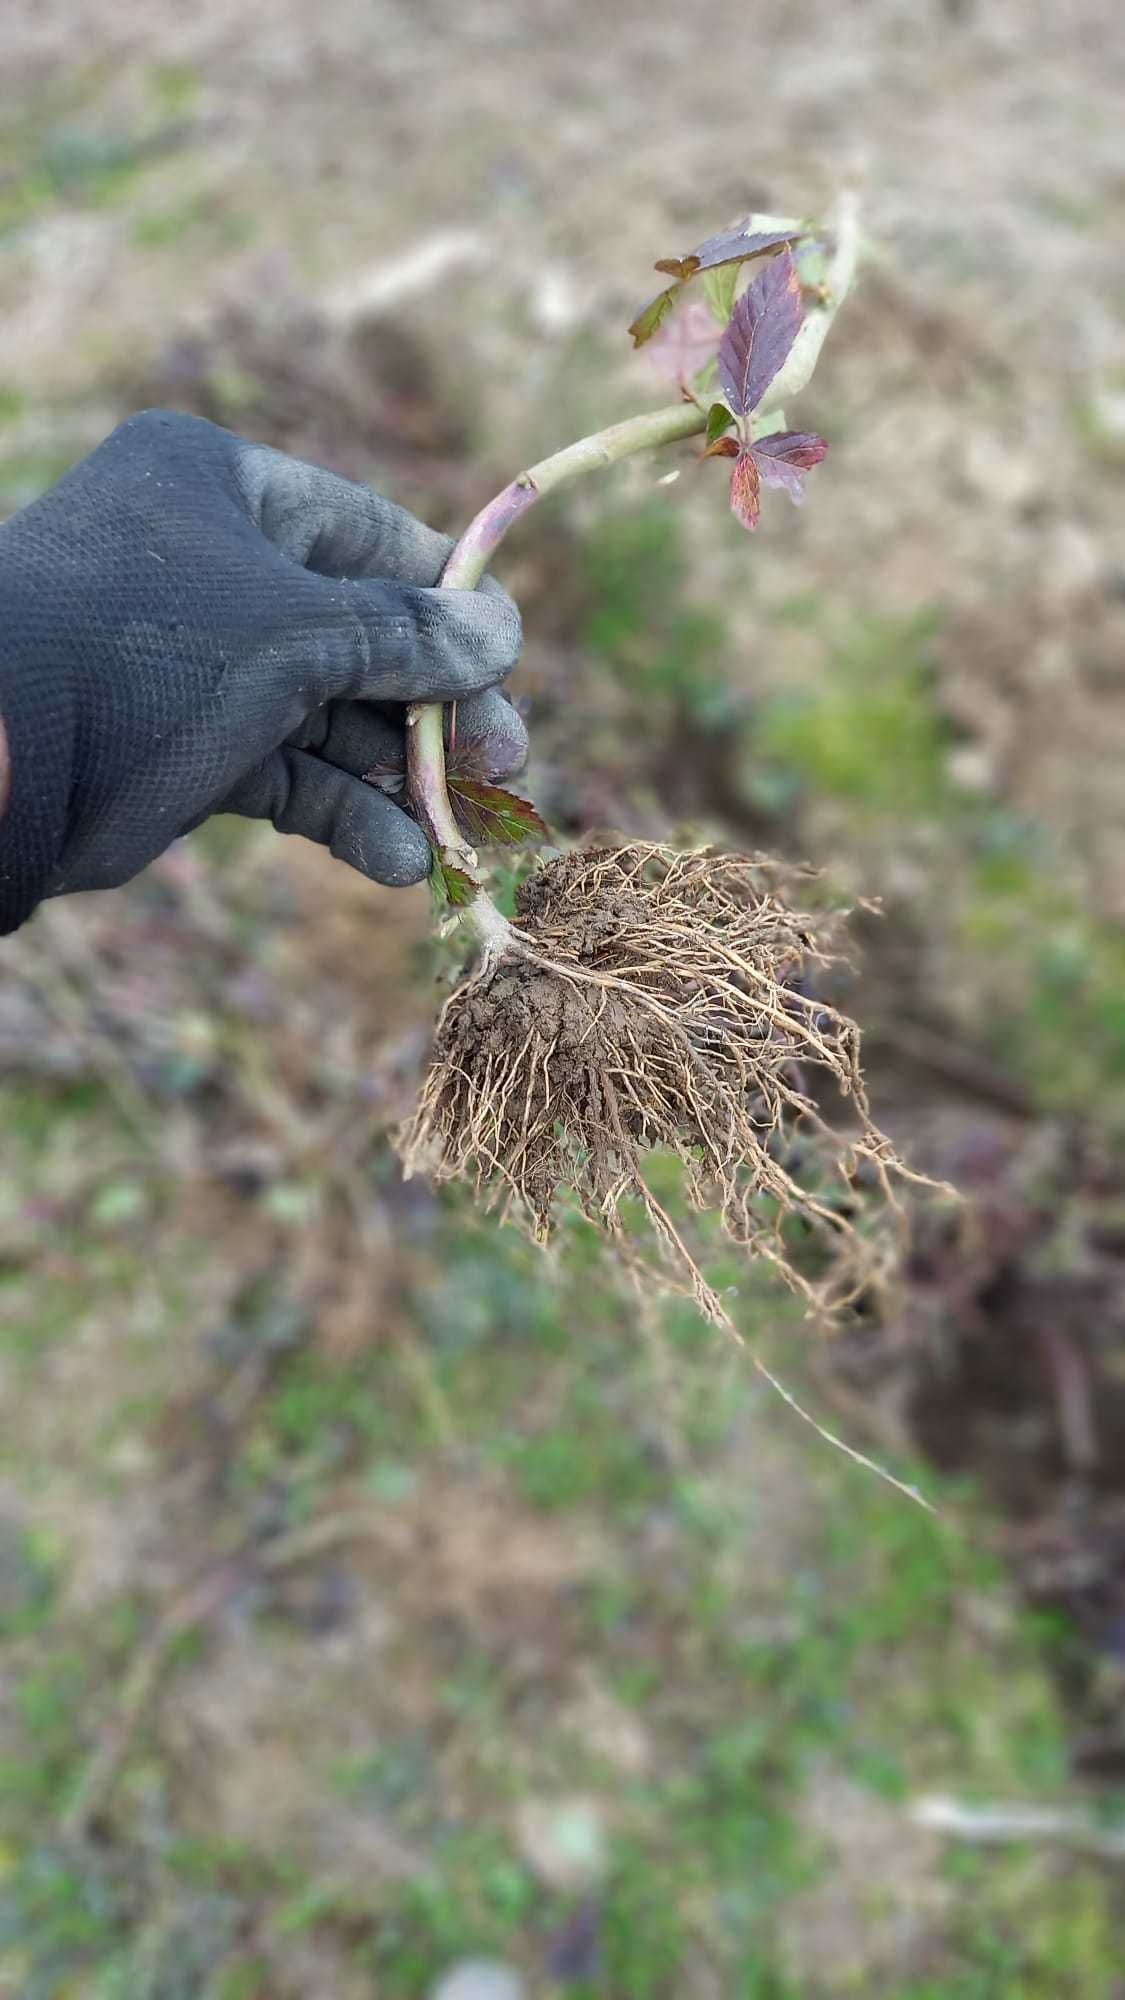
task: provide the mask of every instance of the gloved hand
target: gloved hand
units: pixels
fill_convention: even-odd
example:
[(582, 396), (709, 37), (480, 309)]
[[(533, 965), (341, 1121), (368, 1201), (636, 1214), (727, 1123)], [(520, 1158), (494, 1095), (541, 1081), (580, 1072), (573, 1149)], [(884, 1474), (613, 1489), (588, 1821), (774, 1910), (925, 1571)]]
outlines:
[(494, 688), (518, 657), (521, 627), (514, 603), (493, 583), (474, 593), (433, 590), (451, 543), (372, 491), (190, 416), (151, 410), (130, 418), (47, 494), (0, 528), (0, 707), (10, 756), (10, 798), (0, 826), (0, 931), (16, 927), (42, 895), (120, 884), (212, 812), (243, 812), (316, 840), (375, 880), (396, 885), (421, 881), (431, 863), (425, 835), (384, 790), (360, 782), (364, 771), (402, 761), (402, 702), (472, 698), (466, 721), (487, 743), (492, 776), (507, 776), (523, 764), (527, 738), (514, 708)]

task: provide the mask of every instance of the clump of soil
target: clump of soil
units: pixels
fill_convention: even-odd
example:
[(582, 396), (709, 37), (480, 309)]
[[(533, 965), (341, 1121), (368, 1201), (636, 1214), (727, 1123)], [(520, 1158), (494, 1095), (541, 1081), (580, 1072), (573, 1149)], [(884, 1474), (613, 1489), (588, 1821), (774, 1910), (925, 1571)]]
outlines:
[[(569, 852), (542, 867), (520, 889), (511, 946), (453, 993), (439, 1020), (432, 1063), (413, 1119), (402, 1138), (405, 1161), (439, 1179), (467, 1176), (488, 1205), (522, 1214), (540, 1240), (550, 1234), (558, 1196), (568, 1192), (634, 1256), (621, 1211), (628, 1198), (640, 1201), (666, 1265), (713, 1319), (728, 1319), (645, 1177), (646, 1156), (656, 1148), (679, 1158), (690, 1203), (718, 1213), (729, 1235), (770, 1260), (818, 1307), (837, 1307), (867, 1282), (875, 1250), (851, 1221), (860, 1172), (890, 1193), (890, 1175), (906, 1171), (868, 1113), (855, 1023), (805, 990), (810, 974), (836, 960), (842, 913), (803, 908), (796, 895), (810, 878), (773, 861), (705, 850), (684, 853), (644, 842)], [(796, 1217), (832, 1251), (826, 1275), (811, 1279), (794, 1268), (784, 1232)], [(830, 1077), (851, 1113), (844, 1130), (829, 1125), (811, 1095), (805, 1072), (811, 1065)], [(791, 1172), (794, 1137), (816, 1171)]]

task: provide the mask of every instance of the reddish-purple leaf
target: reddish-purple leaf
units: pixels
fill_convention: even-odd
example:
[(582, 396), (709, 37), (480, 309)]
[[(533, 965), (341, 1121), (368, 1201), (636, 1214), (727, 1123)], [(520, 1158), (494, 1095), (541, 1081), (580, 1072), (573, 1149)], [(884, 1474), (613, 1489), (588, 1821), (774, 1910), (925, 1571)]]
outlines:
[(679, 282), (669, 287), (641, 308), (628, 328), (636, 347), (640, 347), (653, 336), (672, 309), (682, 288)]
[(822, 460), (828, 448), (825, 440), (816, 434), (782, 431), (754, 440), (750, 448), (761, 478), (767, 485), (783, 488), (796, 505), (805, 500), (804, 473)]
[(664, 378), (685, 388), (714, 357), (722, 332), (707, 306), (697, 299), (682, 305), (667, 318), (649, 344), (648, 357)]
[(511, 769), (511, 758), (506, 755), (510, 742), (504, 732), (500, 710), (483, 708), (475, 703), (468, 711), (463, 703), (459, 708), (455, 742), (446, 748), (446, 775), (450, 787), (464, 780), (478, 779), (491, 783)]
[(519, 845), (531, 840), (551, 840), (549, 829), (533, 805), (527, 800), (501, 787), (462, 777), (452, 777), (447, 774), (449, 795), (458, 822), (467, 839), (474, 845)]
[(719, 378), (728, 402), (737, 415), (747, 415), (757, 408), (792, 347), (802, 320), (801, 292), (795, 264), (787, 248), (764, 268), (736, 303), (718, 351)]
[(654, 266), (657, 271), (671, 275), (685, 282), (698, 273), (726, 264), (740, 262), (794, 242), (804, 233), (798, 224), (789, 229), (750, 232), (744, 223), (710, 237), (683, 257), (662, 259)]
[(731, 509), (742, 525), (752, 531), (758, 523), (760, 482), (758, 468), (752, 455), (747, 449), (739, 453), (732, 470), (730, 493)]
[(701, 456), (701, 461), (709, 458), (718, 457), (737, 458), (745, 448), (735, 438), (728, 435), (715, 438), (706, 447)]

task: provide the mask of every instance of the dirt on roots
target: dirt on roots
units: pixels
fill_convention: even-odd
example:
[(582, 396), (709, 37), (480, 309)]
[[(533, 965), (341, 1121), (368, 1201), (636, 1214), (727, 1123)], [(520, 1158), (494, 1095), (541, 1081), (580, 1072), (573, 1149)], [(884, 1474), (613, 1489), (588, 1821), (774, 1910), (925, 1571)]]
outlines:
[[(555, 858), (522, 884), (510, 950), (477, 970), (446, 1002), (416, 1114), (400, 1138), (405, 1164), (441, 1180), (466, 1176), (489, 1206), (521, 1214), (541, 1241), (550, 1235), (557, 1197), (570, 1191), (586, 1213), (618, 1238), (630, 1263), (648, 1263), (623, 1218), (623, 1202), (638, 1200), (653, 1232), (664, 1274), (689, 1289), (709, 1318), (730, 1323), (645, 1174), (646, 1157), (656, 1149), (678, 1157), (691, 1206), (717, 1212), (729, 1236), (770, 1260), (816, 1309), (831, 1310), (856, 1297), (880, 1260), (875, 1240), (851, 1220), (865, 1178), (893, 1202), (891, 1178), (908, 1172), (868, 1113), (856, 1023), (806, 990), (816, 972), (837, 960), (843, 912), (805, 909), (796, 898), (809, 875), (762, 857), (632, 843), (592, 847)], [(850, 1114), (843, 1128), (826, 1121), (805, 1074), (812, 1067), (831, 1077)], [(796, 1269), (786, 1237), (794, 1218), (819, 1240), (818, 1274)]]

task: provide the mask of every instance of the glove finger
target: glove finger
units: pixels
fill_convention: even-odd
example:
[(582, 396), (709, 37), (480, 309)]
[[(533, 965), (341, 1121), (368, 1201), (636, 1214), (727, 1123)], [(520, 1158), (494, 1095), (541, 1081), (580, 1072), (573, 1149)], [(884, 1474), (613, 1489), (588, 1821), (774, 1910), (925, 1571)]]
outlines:
[(306, 573), (299, 593), (285, 593), (291, 603), (278, 607), (285, 621), (271, 633), (271, 652), (277, 648), (315, 681), (308, 704), (344, 697), (403, 702), (459, 700), (496, 684), (510, 672), (519, 654), (522, 634), (518, 609), (506, 593), (416, 588), (389, 580), (340, 582)]
[(375, 491), (266, 446), (247, 443), (239, 456), (238, 474), (247, 509), (265, 536), (290, 558), (317, 573), (338, 578), (389, 576), (413, 585), (435, 586), (454, 543)]
[[(402, 711), (384, 711), (365, 702), (343, 701), (318, 712), (295, 738), (297, 746), (314, 751), (328, 762), (356, 776), (391, 780), (401, 779), (405, 766), (405, 737)], [(489, 690), (460, 702), (457, 711), (458, 769), (493, 782), (515, 775), (525, 765), (529, 748), (526, 727), (512, 703), (498, 690)]]
[(326, 846), (332, 854), (376, 882), (391, 886), (404, 886), (424, 881), (431, 867), (430, 847), (422, 829), (384, 793), (316, 756), (291, 748), (282, 748), (257, 766), (216, 809), (270, 820), (279, 832), (298, 834)]

